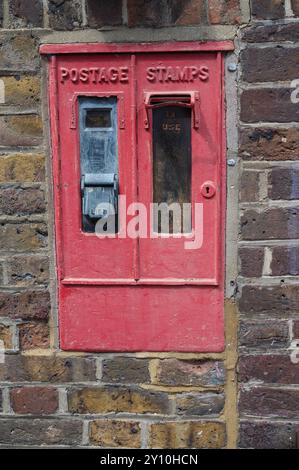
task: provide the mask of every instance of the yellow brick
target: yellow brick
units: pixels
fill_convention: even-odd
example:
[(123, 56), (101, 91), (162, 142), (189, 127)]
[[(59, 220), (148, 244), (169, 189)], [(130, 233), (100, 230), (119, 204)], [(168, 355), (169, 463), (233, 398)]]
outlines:
[(5, 91), (5, 105), (28, 106), (32, 106), (40, 101), (40, 80), (38, 77), (30, 76), (23, 76), (18, 79), (13, 76), (0, 77), (0, 79), (4, 81)]
[(105, 419), (107, 420), (96, 420), (91, 423), (89, 432), (91, 444), (103, 447), (114, 447), (137, 448), (141, 447), (141, 431), (139, 423), (130, 421), (112, 420)]
[(69, 406), (69, 410), (74, 413), (106, 413), (111, 412), (144, 413), (154, 413), (159, 414), (168, 413), (169, 409), (169, 400), (166, 394), (158, 392), (152, 392), (135, 387), (130, 388), (114, 386), (107, 386), (103, 387), (87, 387), (83, 389), (69, 391), (68, 398)]
[(6, 155), (0, 156), (0, 182), (40, 182), (44, 181), (45, 177), (45, 159), (43, 154), (18, 154)]
[(211, 449), (222, 448), (225, 444), (225, 427), (224, 423), (216, 422), (203, 422), (189, 421), (181, 422), (167, 422), (151, 424), (149, 432), (149, 442), (150, 448), (198, 448), (202, 449), (206, 448)]
[(0, 340), (4, 342), (4, 347), (7, 349), (11, 349), (12, 347), (12, 334), (11, 327), (9, 326), (0, 324)]

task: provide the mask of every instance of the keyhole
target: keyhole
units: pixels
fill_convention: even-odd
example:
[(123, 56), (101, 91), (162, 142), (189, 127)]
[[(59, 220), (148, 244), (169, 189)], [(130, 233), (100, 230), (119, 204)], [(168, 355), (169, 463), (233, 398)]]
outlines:
[(201, 187), (201, 193), (203, 196), (204, 197), (208, 199), (212, 198), (215, 194), (216, 190), (216, 188), (213, 182), (209, 181), (206, 181)]

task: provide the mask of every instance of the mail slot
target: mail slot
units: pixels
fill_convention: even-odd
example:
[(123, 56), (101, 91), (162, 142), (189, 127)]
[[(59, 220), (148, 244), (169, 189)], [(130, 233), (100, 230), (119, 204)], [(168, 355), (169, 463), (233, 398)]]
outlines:
[(163, 351), (218, 352), (224, 349), (224, 237), (226, 176), (225, 171), (225, 133), (223, 85), (223, 59), (225, 51), (233, 49), (232, 42), (221, 43), (83, 44), (43, 45), (40, 52), (49, 56), (49, 106), (50, 110), (54, 191), (55, 225), (60, 343), (62, 349), (80, 351)]

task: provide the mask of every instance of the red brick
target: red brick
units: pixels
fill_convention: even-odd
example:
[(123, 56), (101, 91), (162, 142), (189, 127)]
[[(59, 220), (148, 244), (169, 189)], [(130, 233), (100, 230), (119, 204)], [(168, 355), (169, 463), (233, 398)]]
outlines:
[(299, 238), (299, 225), (298, 223), (299, 209), (295, 208), (272, 208), (262, 211), (258, 211), (251, 209), (244, 211), (241, 217), (241, 236), (243, 240), (260, 240), (283, 239), (295, 239)]
[(56, 389), (48, 387), (19, 387), (11, 390), (10, 395), (11, 405), (14, 412), (18, 414), (51, 414), (55, 413), (58, 409), (58, 392)]
[(239, 447), (243, 448), (264, 449), (296, 449), (296, 436), (298, 429), (298, 424), (287, 422), (279, 422), (266, 420), (264, 421), (245, 421), (241, 422)]
[(239, 382), (258, 381), (270, 384), (299, 384), (299, 363), (297, 364), (292, 363), (289, 355), (252, 355), (248, 356), (242, 356), (239, 360)]
[(137, 26), (150, 26), (155, 27), (175, 25), (207, 24), (207, 14), (204, 0), (177, 0), (161, 2), (160, 0), (128, 0), (128, 23), (130, 27)]
[(242, 18), (240, 6), (240, 0), (209, 0), (208, 5), (209, 3), (209, 20), (211, 24), (239, 24), (242, 22)]
[(243, 346), (245, 350), (250, 348), (255, 349), (262, 349), (268, 351), (279, 348), (287, 348), (289, 344), (289, 326), (286, 320), (284, 321), (278, 321), (268, 319), (260, 321), (255, 320), (253, 321), (248, 321), (242, 320), (240, 324), (239, 339), (239, 343), (241, 347)]
[(16, 319), (31, 320), (29, 319), (43, 320), (47, 320), (50, 308), (50, 297), (48, 291), (37, 291), (29, 290), (31, 291), (19, 292), (0, 292), (0, 316)]
[(251, 0), (251, 8), (252, 14), (255, 18), (260, 19), (277, 19), (285, 17), (285, 0)]
[(294, 275), (296, 276), (299, 275), (299, 246), (285, 247), (281, 247), (277, 246), (272, 248), (272, 254), (271, 271), (273, 276)]
[(254, 42), (258, 42), (262, 43), (267, 42), (280, 42), (287, 41), (298, 42), (299, 38), (299, 30), (297, 22), (288, 22), (284, 24), (258, 24), (251, 27), (245, 28), (243, 31), (243, 40), (251, 43)]
[(288, 200), (299, 199), (299, 170), (294, 169), (290, 168), (274, 168), (271, 172), (269, 181), (271, 186), (269, 190), (269, 197), (274, 200), (278, 200), (283, 199)]
[(256, 248), (257, 247), (250, 248), (244, 247), (239, 250), (240, 268), (240, 274), (245, 277), (259, 277), (262, 275), (264, 260), (264, 248), (260, 247)]
[[(275, 47), (256, 48), (252, 47), (243, 50), (240, 57), (242, 66), (243, 78), (244, 81), (251, 82), (284, 81), (288, 79), (290, 80), (298, 78), (299, 74), (299, 67), (298, 62), (299, 48), (287, 47), (283, 47), (280, 45)], [(273, 63), (275, 63), (275, 67), (273, 67)]]
[(31, 323), (26, 323), (19, 325), (19, 336), (20, 348), (21, 350), (40, 349), (45, 349), (49, 348), (50, 344), (50, 331), (48, 323), (38, 322), (29, 322)]
[(246, 160), (297, 160), (299, 152), (299, 130), (295, 128), (285, 129), (263, 128), (241, 128), (239, 134), (240, 153), (242, 158)]
[(241, 95), (241, 121), (251, 123), (262, 121), (267, 122), (279, 122), (283, 123), (292, 122), (299, 122), (299, 106), (291, 101), (291, 94), (293, 90), (290, 88), (262, 88), (258, 89), (248, 89), (243, 91)]
[(180, 386), (216, 386), (224, 384), (225, 374), (224, 367), (222, 362), (205, 360), (192, 360), (165, 359), (159, 361), (157, 376), (157, 382), (165, 385)]
[(240, 202), (255, 202), (259, 200), (259, 181), (260, 173), (255, 171), (243, 171), (241, 176), (240, 193)]
[(275, 314), (280, 315), (286, 313), (297, 313), (299, 306), (299, 292), (298, 285), (256, 286), (247, 285), (242, 288), (240, 300), (239, 301), (239, 306), (241, 313)]
[(242, 415), (247, 415), (259, 417), (274, 417), (292, 419), (292, 418), (296, 419), (298, 417), (299, 407), (299, 390), (285, 389), (262, 387), (257, 386), (249, 390), (241, 390), (239, 402), (239, 409)]

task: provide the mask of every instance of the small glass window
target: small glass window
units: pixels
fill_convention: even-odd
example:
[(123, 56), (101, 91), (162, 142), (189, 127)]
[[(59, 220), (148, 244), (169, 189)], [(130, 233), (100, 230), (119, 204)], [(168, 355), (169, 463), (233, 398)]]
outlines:
[(88, 109), (86, 112), (86, 119), (85, 126), (88, 128), (110, 128), (111, 126), (111, 109)]
[[(156, 205), (154, 210), (157, 211), (157, 204), (165, 203), (170, 206), (178, 209), (169, 211), (169, 233), (187, 233), (191, 232), (192, 223), (191, 218), (191, 109), (174, 105), (168, 106), (153, 108), (153, 201)], [(154, 230), (159, 233), (165, 233), (164, 226), (161, 222), (161, 211), (154, 213)]]

